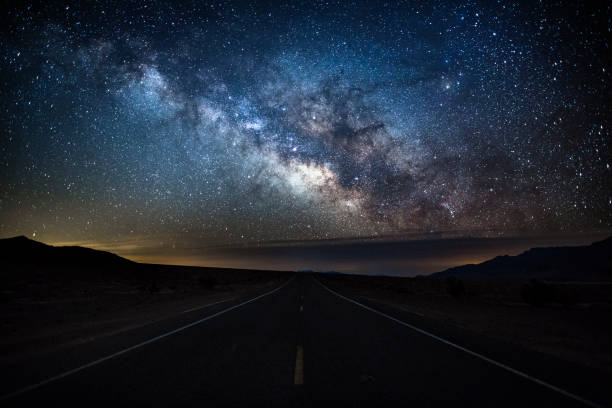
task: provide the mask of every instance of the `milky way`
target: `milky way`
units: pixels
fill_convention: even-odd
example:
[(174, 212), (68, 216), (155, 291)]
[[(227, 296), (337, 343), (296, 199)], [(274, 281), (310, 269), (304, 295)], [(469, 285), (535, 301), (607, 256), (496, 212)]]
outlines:
[(612, 229), (612, 161), (610, 147), (610, 7), (590, 9), (572, 3), (462, 2), (306, 2), (302, 3), (228, 2), (170, 4), (154, 2), (127, 2), (20, 4), (3, 11), (1, 42), (0, 228), (2, 237), (23, 234), (50, 242), (118, 241), (129, 247), (143, 240), (194, 246), (257, 244), (273, 241), (369, 237), (447, 231), (460, 235), (547, 232), (603, 231)]

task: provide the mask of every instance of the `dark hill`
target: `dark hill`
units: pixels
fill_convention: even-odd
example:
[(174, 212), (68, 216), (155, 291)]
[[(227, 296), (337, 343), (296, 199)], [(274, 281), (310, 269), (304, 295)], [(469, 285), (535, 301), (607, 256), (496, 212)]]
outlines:
[(29, 239), (23, 236), (13, 237), (15, 238), (0, 239), (0, 263), (7, 266), (35, 266), (58, 267), (80, 267), (84, 266), (105, 268), (117, 266), (124, 266), (134, 264), (133, 262), (114, 254), (83, 247), (75, 246), (54, 247), (40, 242)]
[(516, 256), (499, 256), (479, 264), (471, 264), (452, 268), (430, 275), (434, 277), (442, 277), (473, 278), (477, 279), (486, 278), (519, 279), (539, 279), (573, 281), (612, 281), (612, 236), (604, 240), (587, 246), (532, 248)]
[(52, 284), (61, 286), (72, 285), (75, 290), (81, 290), (80, 283), (86, 282), (95, 284), (115, 282), (126, 284), (147, 285), (155, 290), (164, 285), (168, 287), (188, 287), (211, 288), (217, 285), (244, 284), (259, 283), (277, 279), (286, 273), (278, 271), (263, 271), (221, 268), (147, 264), (134, 262), (111, 253), (78, 246), (52, 246), (21, 236), (0, 240), (0, 286), (17, 288), (22, 291), (25, 286), (35, 283), (44, 291), (48, 291)]

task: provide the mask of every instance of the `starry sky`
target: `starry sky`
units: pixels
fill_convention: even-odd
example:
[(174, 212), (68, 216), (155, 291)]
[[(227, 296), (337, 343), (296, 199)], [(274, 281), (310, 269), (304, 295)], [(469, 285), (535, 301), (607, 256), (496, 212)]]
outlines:
[(611, 75), (609, 42), (612, 12), (606, 4), (589, 8), (581, 2), (405, 1), (206, 2), (118, 1), (96, 2), (3, 2), (0, 40), (0, 237), (23, 235), (52, 244), (79, 244), (104, 249), (141, 261), (203, 265), (236, 265), (277, 268), (271, 248), (310, 247), (288, 266), (297, 269), (325, 268), (327, 264), (313, 261), (312, 244), (379, 240), (450, 239), (548, 236), (559, 242), (591, 241), (612, 231)]

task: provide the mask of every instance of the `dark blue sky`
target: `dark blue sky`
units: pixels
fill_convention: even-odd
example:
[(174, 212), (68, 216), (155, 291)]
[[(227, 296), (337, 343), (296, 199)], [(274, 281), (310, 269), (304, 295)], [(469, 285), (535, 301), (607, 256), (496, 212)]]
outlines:
[(271, 242), (373, 237), (448, 232), (455, 236), (514, 236), (595, 234), (612, 230), (612, 161), (610, 149), (610, 7), (592, 8), (571, 2), (259, 2), (110, 2), (19, 2), (3, 11), (0, 45), (1, 103), (0, 178), (0, 234), (4, 237), (23, 234), (50, 243), (80, 243), (114, 250), (121, 254), (156, 252), (156, 260), (175, 260), (189, 251), (191, 263), (208, 264), (213, 247), (267, 246)]

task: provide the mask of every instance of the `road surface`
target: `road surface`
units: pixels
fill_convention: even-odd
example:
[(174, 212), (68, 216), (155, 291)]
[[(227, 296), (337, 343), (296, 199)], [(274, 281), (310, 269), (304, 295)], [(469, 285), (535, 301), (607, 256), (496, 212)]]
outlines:
[(593, 406), (610, 404), (606, 380), (593, 371), (472, 334), (364, 299), (353, 299), (327, 287), (310, 275), (299, 274), (275, 290), (187, 311), (173, 318), (40, 357), (33, 361), (2, 364), (3, 378), (0, 388), (2, 406), (75, 406), (319, 406), (325, 402), (341, 406), (513, 406)]

